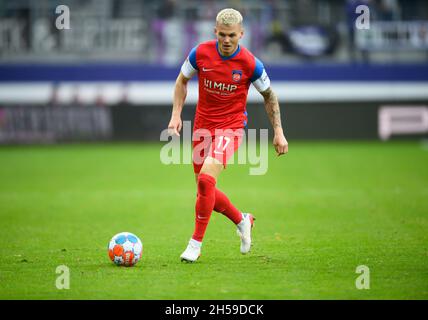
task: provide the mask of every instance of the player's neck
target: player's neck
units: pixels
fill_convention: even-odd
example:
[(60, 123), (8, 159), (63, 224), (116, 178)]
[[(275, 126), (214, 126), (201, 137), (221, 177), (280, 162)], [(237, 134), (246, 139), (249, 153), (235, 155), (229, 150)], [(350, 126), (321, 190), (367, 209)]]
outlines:
[(226, 59), (232, 57), (236, 55), (240, 48), (240, 45), (238, 44), (233, 52), (229, 54), (225, 53), (222, 51), (218, 42), (217, 40), (216, 47), (217, 47), (217, 51), (222, 58)]
[(219, 52), (222, 57), (229, 57), (235, 54), (238, 48), (238, 45), (235, 50), (231, 53), (227, 53), (223, 52), (219, 47)]

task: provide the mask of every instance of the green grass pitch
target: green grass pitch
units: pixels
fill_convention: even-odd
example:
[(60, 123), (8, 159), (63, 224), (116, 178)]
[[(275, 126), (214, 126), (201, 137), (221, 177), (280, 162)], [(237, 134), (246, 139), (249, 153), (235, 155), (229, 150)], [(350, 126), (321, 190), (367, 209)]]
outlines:
[[(213, 213), (205, 238), (201, 258), (195, 264), (181, 263), (179, 258), (193, 230), (195, 193), (195, 183), (191, 165), (162, 165), (159, 160), (160, 144), (104, 144), (0, 147), (0, 225), (1, 229), (0, 264), (0, 299), (428, 299), (428, 149), (419, 142), (290, 142), (290, 153), (278, 159), (271, 148), (267, 175), (258, 176), (248, 175), (249, 165), (231, 165), (222, 173), (218, 185), (240, 209), (254, 213), (257, 219), (253, 234), (253, 247), (249, 255), (241, 255), (234, 225), (219, 213)], [(142, 239), (144, 246), (143, 259), (134, 268), (123, 268), (112, 265), (107, 254), (107, 246), (111, 236), (122, 231), (134, 232)], [(370, 289), (360, 290), (356, 288), (356, 267), (364, 264), (370, 269)], [(55, 285), (58, 275), (55, 271), (60, 264), (70, 268), (70, 290), (58, 290)]]

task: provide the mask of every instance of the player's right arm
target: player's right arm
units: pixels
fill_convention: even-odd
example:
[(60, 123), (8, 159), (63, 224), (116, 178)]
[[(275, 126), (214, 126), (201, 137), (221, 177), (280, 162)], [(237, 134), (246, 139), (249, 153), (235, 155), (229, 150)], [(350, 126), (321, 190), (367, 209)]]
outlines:
[(181, 114), (185, 101), (187, 94), (187, 84), (190, 79), (193, 75), (197, 73), (198, 69), (196, 62), (196, 47), (191, 50), (191, 51), (185, 62), (183, 64), (180, 72), (176, 80), (174, 91), (173, 102), (173, 106), (171, 119), (168, 126), (170, 133), (179, 136), (182, 126)]
[(187, 84), (190, 79), (185, 77), (181, 71), (176, 80), (174, 91), (173, 102), (172, 114), (171, 119), (169, 123), (168, 128), (170, 130), (170, 134), (173, 134), (179, 136), (179, 132), (181, 131), (182, 125), (181, 114), (187, 94)]

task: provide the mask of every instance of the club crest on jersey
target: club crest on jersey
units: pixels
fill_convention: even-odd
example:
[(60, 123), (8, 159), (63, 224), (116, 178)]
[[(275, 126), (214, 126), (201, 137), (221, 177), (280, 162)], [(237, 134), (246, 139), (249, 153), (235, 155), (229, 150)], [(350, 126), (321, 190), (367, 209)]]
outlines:
[(242, 76), (242, 70), (233, 70), (232, 73), (232, 80), (235, 82), (239, 82), (241, 80)]

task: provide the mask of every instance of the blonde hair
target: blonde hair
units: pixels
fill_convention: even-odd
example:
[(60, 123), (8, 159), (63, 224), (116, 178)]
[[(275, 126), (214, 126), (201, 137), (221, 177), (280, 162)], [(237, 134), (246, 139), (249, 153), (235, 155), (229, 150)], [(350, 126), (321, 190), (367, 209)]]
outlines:
[(243, 20), (243, 18), (240, 12), (234, 9), (230, 8), (227, 8), (222, 10), (217, 14), (216, 21), (217, 24), (230, 25), (238, 24), (242, 24)]

